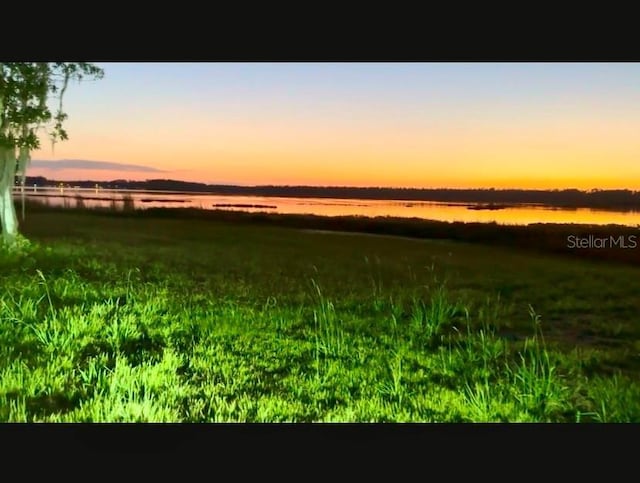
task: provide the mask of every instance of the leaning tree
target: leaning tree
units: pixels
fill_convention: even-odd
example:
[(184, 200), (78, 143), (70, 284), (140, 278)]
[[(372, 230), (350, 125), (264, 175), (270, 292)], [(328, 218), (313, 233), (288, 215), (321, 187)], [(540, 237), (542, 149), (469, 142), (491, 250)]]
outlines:
[[(13, 62), (0, 64), (0, 220), (2, 228), (2, 240), (4, 244), (13, 245), (18, 238), (18, 222), (15, 209), (13, 194), (16, 176), (20, 176), (24, 187), (26, 169), (30, 160), (30, 152), (40, 146), (40, 135), (43, 131), (49, 134), (52, 143), (67, 139), (67, 134), (62, 125), (67, 116), (62, 109), (62, 100), (70, 81), (88, 78), (99, 79), (104, 75), (103, 70), (91, 63), (70, 63)], [(22, 205), (24, 211), (24, 197)]]

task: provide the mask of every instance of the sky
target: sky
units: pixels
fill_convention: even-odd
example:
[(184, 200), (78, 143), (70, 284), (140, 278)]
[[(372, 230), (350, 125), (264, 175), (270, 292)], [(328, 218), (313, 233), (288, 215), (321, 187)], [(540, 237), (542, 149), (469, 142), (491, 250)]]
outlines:
[(43, 136), (41, 149), (33, 152), (29, 175), (61, 180), (94, 180), (167, 178), (208, 183), (256, 185), (377, 186), (417, 188), (640, 189), (640, 63), (98, 63), (105, 71), (104, 79), (70, 84), (65, 97), (69, 140), (52, 146)]

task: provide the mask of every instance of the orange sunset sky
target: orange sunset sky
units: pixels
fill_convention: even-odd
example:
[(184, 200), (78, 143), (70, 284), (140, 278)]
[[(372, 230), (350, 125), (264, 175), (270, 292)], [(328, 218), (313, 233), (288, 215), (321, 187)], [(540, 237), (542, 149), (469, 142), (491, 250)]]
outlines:
[(62, 180), (94, 180), (167, 178), (205, 183), (411, 187), (580, 188), (623, 188), (640, 190), (640, 64), (616, 63), (100, 63), (105, 70), (104, 80), (69, 85), (65, 102), (70, 140), (57, 144), (53, 152), (46, 138), (33, 156), (29, 175)]

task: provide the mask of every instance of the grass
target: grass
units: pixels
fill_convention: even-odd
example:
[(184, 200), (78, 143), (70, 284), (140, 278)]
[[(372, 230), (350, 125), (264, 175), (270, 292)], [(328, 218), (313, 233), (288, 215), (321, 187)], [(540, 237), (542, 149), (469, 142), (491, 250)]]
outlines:
[(140, 217), (68, 210), (29, 214), (22, 228), (34, 243), (15, 253), (0, 253), (0, 421), (95, 422), (348, 421), (507, 422), (640, 422), (639, 268), (453, 241), (370, 237), (354, 234), (313, 233), (291, 228), (257, 225), (245, 221)]
[[(536, 254), (546, 253), (561, 254), (573, 258), (586, 259), (640, 266), (640, 251), (638, 241), (638, 226), (539, 223), (526, 225), (503, 225), (492, 222), (455, 222), (384, 216), (373, 217), (355, 216), (323, 216), (307, 214), (288, 214), (215, 210), (192, 208), (156, 208), (134, 209), (132, 197), (126, 194), (119, 200), (113, 199), (110, 207), (102, 208), (77, 207), (70, 203), (60, 206), (50, 206), (47, 198), (36, 201), (26, 199), (25, 204), (28, 213), (100, 212), (104, 215), (120, 216), (124, 213), (131, 218), (172, 219), (194, 219), (228, 223), (242, 223), (257, 226), (269, 226), (319, 230), (347, 233), (364, 233), (386, 237), (393, 236), (436, 240), (457, 241), (507, 247), (516, 246)], [(590, 240), (601, 240), (601, 246), (584, 246)], [(581, 246), (576, 243), (580, 239)]]

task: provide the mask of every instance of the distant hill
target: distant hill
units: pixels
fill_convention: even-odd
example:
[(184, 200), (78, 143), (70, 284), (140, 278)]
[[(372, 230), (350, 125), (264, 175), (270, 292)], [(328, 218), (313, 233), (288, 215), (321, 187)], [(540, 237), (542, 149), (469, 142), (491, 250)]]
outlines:
[(61, 183), (67, 185), (93, 189), (96, 184), (107, 189), (124, 189), (158, 191), (199, 192), (220, 195), (235, 195), (277, 197), (388, 200), (399, 200), (411, 202), (480, 203), (515, 204), (538, 204), (566, 208), (594, 208), (624, 210), (640, 210), (640, 191), (622, 190), (601, 190), (581, 191), (576, 189), (554, 190), (482, 189), (427, 189), (370, 187), (365, 188), (355, 187), (277, 186), (270, 185), (256, 186), (219, 185), (164, 179), (152, 179), (144, 181), (132, 181), (120, 179), (107, 182), (83, 181), (64, 181), (50, 180), (44, 177), (32, 177), (26, 176), (26, 186), (56, 187)]

